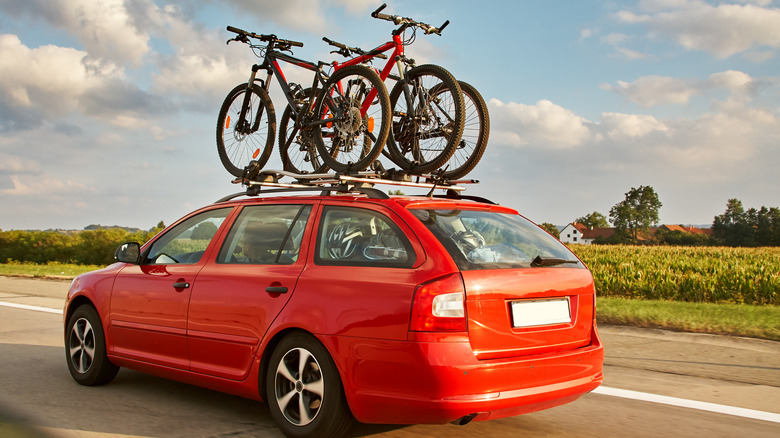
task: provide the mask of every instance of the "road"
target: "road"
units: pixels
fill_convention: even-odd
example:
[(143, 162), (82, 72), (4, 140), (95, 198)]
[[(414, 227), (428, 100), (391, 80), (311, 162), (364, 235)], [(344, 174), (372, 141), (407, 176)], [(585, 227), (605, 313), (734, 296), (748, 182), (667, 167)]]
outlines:
[[(601, 326), (600, 331), (606, 347), (605, 384), (596, 392), (588, 394), (573, 403), (541, 412), (486, 422), (475, 422), (465, 426), (443, 425), (387, 426), (359, 425), (350, 430), (348, 437), (488, 437), (773, 437), (780, 437), (780, 342), (610, 326)], [(112, 383), (101, 387), (83, 387), (72, 381), (65, 364), (61, 309), (69, 282), (0, 277), (0, 437), (29, 436), (80, 437), (281, 437), (262, 403), (190, 386), (123, 369)], [(22, 432), (25, 425), (33, 426), (32, 432)]]

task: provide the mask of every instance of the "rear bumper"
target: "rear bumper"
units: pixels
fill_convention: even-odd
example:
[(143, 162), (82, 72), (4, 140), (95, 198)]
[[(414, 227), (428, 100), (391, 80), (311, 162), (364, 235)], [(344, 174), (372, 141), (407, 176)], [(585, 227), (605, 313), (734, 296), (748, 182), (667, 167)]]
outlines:
[(603, 346), (594, 327), (591, 345), (573, 350), (505, 359), (479, 360), (475, 358), (467, 337), (457, 336), (407, 342), (397, 342), (337, 337), (323, 338), (340, 369), (347, 399), (353, 414), (358, 421), (366, 423), (405, 424), (446, 423), (474, 414), (474, 422), (524, 414), (568, 403), (599, 386), (603, 379), (602, 369), (604, 353)]

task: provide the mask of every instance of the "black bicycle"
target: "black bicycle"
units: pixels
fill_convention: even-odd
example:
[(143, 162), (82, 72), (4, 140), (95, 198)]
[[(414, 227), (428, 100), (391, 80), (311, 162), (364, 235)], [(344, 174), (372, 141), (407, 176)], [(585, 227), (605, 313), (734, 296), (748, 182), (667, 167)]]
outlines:
[[(391, 115), (389, 96), (383, 82), (375, 71), (361, 64), (340, 69), (331, 75), (325, 74), (324, 67), (331, 65), (321, 61), (315, 63), (292, 57), (292, 47), (302, 47), (303, 43), (279, 38), (275, 35), (256, 34), (229, 26), (227, 30), (238, 35), (228, 40), (246, 43), (263, 62), (254, 65), (248, 82), (236, 86), (227, 96), (219, 112), (216, 135), (218, 154), (223, 165), (233, 176), (244, 177), (249, 163), (254, 160), (261, 169), (267, 162), (273, 150), (276, 126), (276, 116), (273, 103), (268, 93), (271, 77), (275, 75), (287, 101), (293, 123), (290, 136), (284, 139), (290, 143), (300, 135), (310, 138), (316, 143), (321, 157), (328, 167), (338, 172), (351, 172), (363, 170), (371, 165), (381, 153), (390, 131)], [(314, 72), (314, 78), (308, 92), (310, 98), (306, 100), (303, 86), (287, 82), (278, 61), (284, 61)], [(265, 80), (256, 77), (259, 70), (268, 72)], [(253, 43), (251, 39), (258, 40), (266, 44)]]

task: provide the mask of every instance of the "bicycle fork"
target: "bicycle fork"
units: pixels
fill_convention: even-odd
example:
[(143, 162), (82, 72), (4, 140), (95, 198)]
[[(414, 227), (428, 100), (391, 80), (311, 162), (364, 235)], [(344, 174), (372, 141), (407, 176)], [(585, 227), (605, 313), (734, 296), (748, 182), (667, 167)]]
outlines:
[(234, 129), (237, 132), (242, 135), (247, 135), (256, 132), (259, 128), (260, 122), (262, 118), (264, 110), (264, 106), (261, 104), (258, 105), (257, 112), (254, 122), (251, 123), (247, 120), (248, 114), (251, 115), (251, 103), (252, 89), (256, 80), (257, 71), (264, 67), (261, 65), (255, 64), (252, 68), (252, 72), (248, 81), (240, 113)]

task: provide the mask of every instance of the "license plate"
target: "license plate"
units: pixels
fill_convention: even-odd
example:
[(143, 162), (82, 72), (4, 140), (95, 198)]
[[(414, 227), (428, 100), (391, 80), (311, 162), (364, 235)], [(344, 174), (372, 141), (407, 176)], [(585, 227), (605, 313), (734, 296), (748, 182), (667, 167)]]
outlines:
[(525, 327), (558, 324), (571, 322), (570, 302), (568, 298), (562, 298), (558, 299), (533, 300), (521, 301), (511, 302), (512, 318), (513, 327)]

